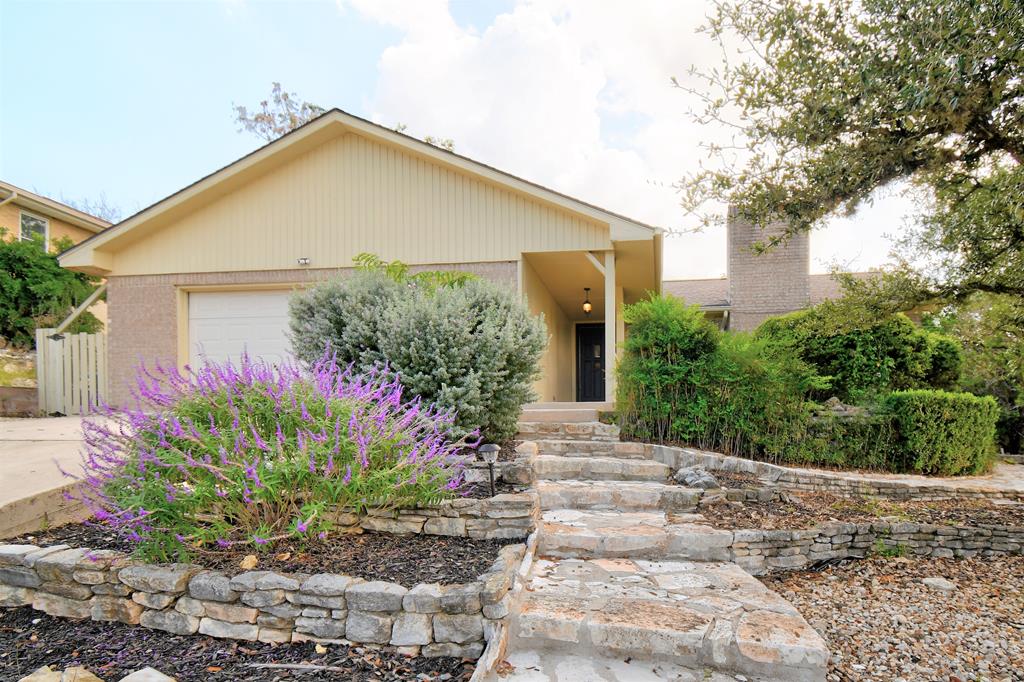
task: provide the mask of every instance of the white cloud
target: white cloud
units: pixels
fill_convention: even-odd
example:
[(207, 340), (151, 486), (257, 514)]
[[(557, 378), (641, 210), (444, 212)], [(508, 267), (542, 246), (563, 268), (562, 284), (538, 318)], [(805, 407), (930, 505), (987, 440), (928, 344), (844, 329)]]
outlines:
[[(686, 112), (699, 104), (669, 82), (672, 75), (684, 80), (691, 65), (709, 66), (719, 58), (718, 46), (695, 29), (703, 22), (709, 5), (704, 1), (634, 0), (627, 5), (613, 1), (523, 0), (481, 30), (457, 26), (444, 0), (348, 0), (343, 4), (373, 20), (400, 30), (403, 38), (381, 54), (376, 90), (370, 104), (371, 116), (383, 125), (406, 123), (411, 134), (454, 138), (458, 152), (640, 220), (672, 228), (690, 227), (672, 185), (705, 157), (700, 144), (723, 133), (691, 122)], [(666, 277), (706, 277), (725, 273), (725, 233), (718, 231), (666, 240)], [(824, 270), (838, 255), (864, 254), (850, 265), (861, 268), (880, 263), (888, 249), (870, 225), (853, 230), (835, 228), (812, 237), (815, 270)]]

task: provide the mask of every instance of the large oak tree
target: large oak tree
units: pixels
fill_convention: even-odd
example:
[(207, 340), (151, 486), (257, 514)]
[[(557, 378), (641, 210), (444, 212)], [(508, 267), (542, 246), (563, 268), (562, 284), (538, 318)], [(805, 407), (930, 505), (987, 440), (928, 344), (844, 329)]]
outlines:
[[(784, 219), (792, 232), (811, 229), (829, 215), (858, 208), (879, 188), (903, 179), (918, 189), (923, 197), (919, 229), (905, 242), (907, 261), (887, 282), (887, 292), (911, 302), (928, 299), (959, 300), (978, 292), (1024, 297), (1024, 3), (1016, 0), (743, 0), (718, 3), (706, 30), (729, 47), (738, 39), (746, 47), (739, 58), (703, 74), (701, 121), (726, 123), (737, 132), (737, 149), (722, 146), (711, 149), (720, 162), (683, 180), (684, 204), (707, 222), (715, 218), (700, 212), (708, 200), (730, 203), (758, 225)], [(741, 165), (729, 167), (729, 158), (741, 158)]]

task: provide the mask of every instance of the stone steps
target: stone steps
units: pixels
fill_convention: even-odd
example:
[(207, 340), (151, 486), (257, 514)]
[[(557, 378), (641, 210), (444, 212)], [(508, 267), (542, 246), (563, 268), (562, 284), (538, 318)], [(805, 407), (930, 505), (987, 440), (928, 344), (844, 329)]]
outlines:
[[(633, 657), (609, 656), (597, 652), (579, 656), (572, 648), (562, 651), (531, 649), (527, 647), (506, 655), (501, 673), (493, 671), (483, 679), (487, 682), (722, 682), (737, 682), (735, 676), (665, 661), (658, 661)], [(786, 682), (769, 678), (746, 676), (749, 682)]]
[(636, 443), (612, 441), (587, 441), (563, 439), (543, 439), (534, 441), (537, 445), (539, 455), (554, 455), (570, 457), (608, 457), (630, 459), (649, 459), (645, 445), (641, 443)]
[(538, 537), (538, 555), (565, 558), (636, 558), (655, 560), (726, 561), (731, 559), (732, 532), (714, 528), (703, 523), (703, 517), (696, 514), (667, 515), (663, 512), (629, 512), (559, 509), (544, 511), (541, 516)]
[(606, 409), (603, 404), (591, 403), (550, 403), (544, 404), (529, 405), (523, 408), (520, 421), (538, 423), (570, 423), (597, 422), (599, 417), (599, 411)]
[(582, 422), (572, 422), (520, 421), (517, 426), (518, 430), (517, 438), (524, 440), (552, 439), (581, 441), (598, 441), (613, 442), (618, 441), (620, 433), (619, 426), (598, 422), (596, 419)]
[(703, 563), (620, 559), (547, 559), (536, 559), (512, 622), (512, 650), (550, 652), (554, 657), (569, 655), (592, 661), (601, 661), (601, 655), (627, 662), (633, 659), (667, 661), (702, 673), (700, 677), (650, 675), (650, 667), (644, 676), (603, 668), (588, 677), (583, 670), (547, 671), (544, 676), (517, 678), (523, 680), (566, 680), (721, 679), (715, 671), (743, 675), (749, 680), (800, 682), (823, 682), (829, 654), (824, 641), (791, 605), (734, 564), (714, 562)]
[(537, 479), (554, 480), (609, 480), (666, 482), (671, 472), (667, 465), (649, 460), (638, 460), (607, 457), (569, 457), (557, 455), (539, 455), (534, 460), (534, 471)]
[(536, 482), (535, 487), (539, 495), (542, 510), (566, 509), (620, 511), (658, 511), (688, 513), (695, 511), (704, 491), (650, 481), (627, 481), (619, 480), (597, 481), (562, 480), (558, 481), (541, 480)]

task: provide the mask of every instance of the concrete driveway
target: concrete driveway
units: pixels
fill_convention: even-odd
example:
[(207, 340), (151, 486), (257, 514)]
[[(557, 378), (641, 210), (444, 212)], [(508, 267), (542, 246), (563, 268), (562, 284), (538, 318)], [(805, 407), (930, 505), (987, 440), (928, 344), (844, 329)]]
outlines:
[(79, 506), (63, 501), (63, 490), (72, 482), (60, 473), (54, 460), (69, 472), (77, 472), (81, 445), (81, 417), (59, 417), (55, 418), (0, 418), (0, 538), (36, 530), (43, 524), (55, 525), (78, 514)]

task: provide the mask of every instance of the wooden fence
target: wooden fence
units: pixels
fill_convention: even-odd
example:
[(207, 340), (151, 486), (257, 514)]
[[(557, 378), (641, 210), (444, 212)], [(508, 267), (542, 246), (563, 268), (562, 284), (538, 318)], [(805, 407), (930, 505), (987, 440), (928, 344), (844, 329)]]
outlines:
[(40, 411), (46, 414), (86, 414), (107, 394), (107, 353), (106, 334), (64, 334), (52, 339), (55, 329), (41, 328), (36, 330), (38, 399)]

